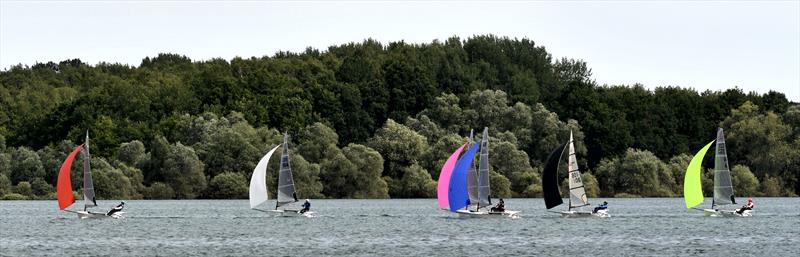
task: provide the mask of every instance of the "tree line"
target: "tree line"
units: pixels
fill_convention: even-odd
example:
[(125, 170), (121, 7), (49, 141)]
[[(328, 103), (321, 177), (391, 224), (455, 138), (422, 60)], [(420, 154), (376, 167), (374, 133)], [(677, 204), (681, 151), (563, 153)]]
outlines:
[[(717, 126), (725, 129), (736, 195), (796, 196), (800, 191), (800, 107), (775, 90), (762, 95), (737, 89), (698, 92), (691, 88), (661, 87), (649, 91), (641, 85), (597, 85), (586, 62), (572, 59), (554, 60), (544, 48), (527, 39), (513, 39), (489, 35), (419, 44), (393, 42), (385, 45), (373, 40), (328, 47), (325, 51), (310, 48), (300, 53), (280, 52), (272, 56), (194, 61), (182, 55), (166, 54), (145, 58), (138, 67), (107, 63), (88, 65), (77, 59), (29, 66), (18, 65), (0, 72), (0, 196), (9, 199), (53, 198), (55, 181), (61, 162), (89, 130), (92, 144), (94, 180), (98, 198), (151, 199), (246, 198), (249, 176), (262, 154), (279, 143), (283, 133), (290, 134), (291, 159), (299, 196), (310, 198), (347, 198), (434, 197), (440, 165), (457, 147), (466, 142), (471, 129), (490, 128), (490, 165), (493, 196), (540, 197), (543, 160), (553, 148), (566, 141), (571, 130), (575, 135), (580, 167), (590, 196), (680, 196), (684, 170), (694, 152), (714, 138)], [(73, 189), (80, 189), (80, 162), (76, 159), (73, 175)], [(705, 173), (703, 185), (709, 191), (714, 173)], [(277, 173), (268, 172), (268, 185), (273, 192)]]

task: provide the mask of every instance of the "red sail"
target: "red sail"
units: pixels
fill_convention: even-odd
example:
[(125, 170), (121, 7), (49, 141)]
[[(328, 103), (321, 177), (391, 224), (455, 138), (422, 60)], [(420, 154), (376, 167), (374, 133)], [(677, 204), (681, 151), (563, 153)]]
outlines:
[(77, 153), (83, 148), (83, 143), (70, 153), (67, 158), (62, 165), (59, 172), (57, 184), (57, 196), (60, 210), (62, 210), (68, 207), (75, 202), (73, 193), (71, 183), (70, 171), (72, 166), (73, 161)]

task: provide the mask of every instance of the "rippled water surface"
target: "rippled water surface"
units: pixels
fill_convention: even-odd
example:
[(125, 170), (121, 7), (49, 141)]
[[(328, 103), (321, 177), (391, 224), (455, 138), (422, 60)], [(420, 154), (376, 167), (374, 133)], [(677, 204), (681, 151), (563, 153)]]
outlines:
[[(164, 256), (238, 256), (242, 255), (291, 256), (301, 255), (400, 256), (577, 255), (623, 256), (628, 255), (696, 255), (729, 256), (753, 255), (766, 256), (800, 256), (800, 198), (757, 198), (755, 216), (750, 218), (705, 218), (700, 211), (686, 209), (681, 198), (654, 199), (608, 199), (613, 217), (608, 219), (565, 219), (546, 211), (542, 199), (508, 199), (507, 209), (523, 211), (521, 219), (459, 219), (447, 212), (436, 210), (436, 199), (388, 200), (313, 200), (313, 210), (319, 214), (314, 218), (281, 218), (250, 210), (247, 200), (126, 201), (126, 219), (79, 220), (72, 214), (58, 211), (56, 201), (0, 201), (0, 256), (61, 256), (65, 255)], [(100, 209), (108, 210), (119, 201), (99, 201)], [(607, 199), (592, 199), (594, 203)]]

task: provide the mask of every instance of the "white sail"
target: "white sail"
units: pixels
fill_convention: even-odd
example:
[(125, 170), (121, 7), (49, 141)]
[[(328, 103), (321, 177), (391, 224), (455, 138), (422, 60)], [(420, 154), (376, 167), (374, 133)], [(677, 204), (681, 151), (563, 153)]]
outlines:
[(713, 202), (712, 206), (731, 204), (735, 204), (734, 191), (733, 189), (726, 151), (726, 147), (723, 129), (719, 127), (717, 134), (715, 156), (714, 181)]
[(266, 155), (261, 158), (253, 172), (250, 183), (249, 198), (251, 208), (255, 208), (257, 206), (262, 204), (268, 200), (268, 194), (266, 184), (266, 172), (268, 165), (270, 159), (273, 154), (281, 145), (278, 145), (269, 151)]
[(85, 141), (83, 154), (84, 158), (84, 162), (83, 173), (84, 177), (83, 182), (84, 204), (85, 208), (97, 206), (95, 198), (95, 193), (92, 176), (90, 163), (91, 159), (89, 148), (89, 135), (87, 130)]
[(488, 128), (484, 128), (484, 129), (481, 141), (479, 161), (478, 176), (478, 187), (479, 207), (485, 207), (491, 205), (490, 192), (490, 185), (489, 170), (488, 157), (489, 143)]
[(588, 199), (585, 193), (584, 184), (583, 186), (581, 175), (578, 169), (577, 161), (575, 155), (574, 142), (572, 133), (571, 131), (569, 142), (568, 170), (569, 178), (569, 188), (570, 200), (569, 209), (573, 208), (578, 207), (589, 205)]

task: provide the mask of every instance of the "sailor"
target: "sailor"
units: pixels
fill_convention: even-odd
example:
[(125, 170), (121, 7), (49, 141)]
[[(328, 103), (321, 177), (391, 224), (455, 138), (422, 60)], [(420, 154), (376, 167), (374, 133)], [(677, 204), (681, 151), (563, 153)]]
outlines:
[(303, 207), (300, 211), (301, 214), (306, 212), (310, 210), (311, 205), (309, 199), (306, 199), (303, 205), (301, 206)]
[(110, 211), (105, 215), (110, 216), (115, 213), (123, 210), (125, 202), (123, 200), (120, 204), (110, 210)]
[(604, 210), (608, 208), (608, 206), (607, 201), (604, 201), (603, 203), (594, 208), (593, 213), (597, 213), (600, 210)]
[(504, 200), (501, 198), (497, 204), (496, 205), (496, 206), (491, 208), (491, 211), (494, 212), (503, 212), (505, 211), (504, 204)]
[(748, 200), (747, 204), (743, 206), (738, 210), (737, 211), (738, 214), (742, 214), (745, 210), (751, 210), (754, 208), (754, 204), (751, 196)]

